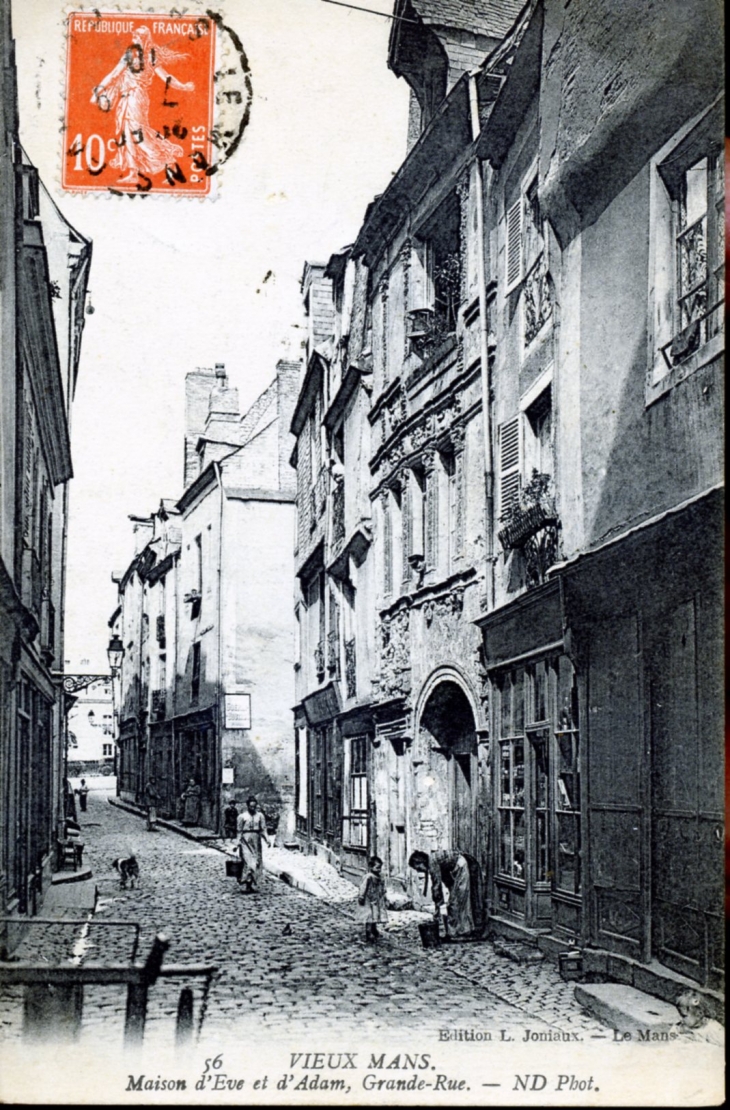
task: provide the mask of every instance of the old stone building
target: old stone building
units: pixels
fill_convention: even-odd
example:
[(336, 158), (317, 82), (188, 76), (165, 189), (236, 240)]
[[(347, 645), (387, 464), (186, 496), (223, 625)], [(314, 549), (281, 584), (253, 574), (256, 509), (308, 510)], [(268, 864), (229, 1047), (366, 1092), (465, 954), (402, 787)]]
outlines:
[(633, 10), (630, 21), (609, 3), (581, 5), (535, 0), (523, 6), (398, 0), (387, 60), (412, 89), (408, 156), (383, 193), (372, 202), (353, 247), (305, 271), (303, 287), (310, 320), (309, 362), (292, 428), (297, 437), (299, 619), (303, 632), (297, 704), (299, 834), (315, 849), (336, 854), (346, 868), (362, 869), (366, 850), (382, 855), (391, 886), (408, 886), (406, 860), (414, 848), (458, 847), (475, 855), (486, 873), (489, 929), (557, 951), (580, 946), (585, 969), (675, 997), (678, 974), (714, 991), (722, 982), (721, 630), (721, 371), (724, 262), (719, 60), (697, 72), (696, 57), (714, 59), (719, 39), (717, 8), (701, 0), (688, 22), (679, 5)]
[(163, 501), (155, 515), (133, 519), (143, 541), (124, 575), (118, 576), (119, 608), (109, 624), (118, 629), (125, 651), (121, 669), (119, 791), (123, 799), (141, 802), (150, 776), (156, 780), (162, 815), (177, 817), (181, 793), (192, 778), (201, 789), (198, 825), (219, 831), (225, 801), (232, 797), (240, 806), (251, 792), (257, 794), (272, 828), (292, 832), (294, 777), (290, 716), (293, 699), (293, 625), (290, 600), (293, 574), (294, 476), (288, 463), (293, 441), (288, 430), (298, 385), (299, 363), (279, 362), (274, 380), (242, 417), (236, 389), (230, 388), (224, 366), (190, 372), (186, 379), (185, 490), (179, 501)]
[[(70, 226), (47, 195), (36, 170), (19, 144), (13, 43), (7, 4), (2, 10), (0, 31), (3, 63), (2, 115), (4, 140), (0, 161), (2, 207), (0, 225), (0, 409), (2, 413), (2, 446), (0, 450), (0, 838), (0, 912), (21, 922), (26, 915), (37, 913), (56, 862), (57, 838), (62, 835), (65, 744), (63, 678), (63, 620), (67, 503), (66, 486), (72, 475), (69, 420), (78, 367), (92, 244)], [(4, 925), (0, 931), (3, 945), (13, 946), (19, 931)]]
[(368, 770), (373, 731), (374, 567), (372, 556), (372, 509), (369, 493), (370, 426), (367, 416), (371, 401), (372, 358), (370, 317), (367, 302), (367, 269), (352, 260), (349, 247), (323, 265), (307, 264), (301, 282), (308, 325), (307, 366), (291, 425), (297, 442), (292, 458), (297, 480), (297, 545), (295, 550), (297, 655), (296, 666), (296, 824), (298, 838), (341, 860), (344, 870), (353, 874), (363, 871), (371, 838)]
[[(356, 687), (349, 672), (331, 669), (325, 691), (298, 697), (299, 753), (308, 734), (310, 797), (330, 818), (309, 820), (308, 836), (355, 864), (348, 838), (357, 826), (362, 869), (367, 851), (382, 855), (391, 887), (412, 888), (406, 861), (411, 850), (457, 845), (487, 863), (485, 718), (476, 626), (485, 589), (485, 469), (482, 366), (487, 350), (485, 285), (483, 279), (481, 181), (472, 141), (476, 125), (467, 72), (499, 41), (509, 25), (506, 6), (491, 12), (483, 6), (399, 4), (390, 44), (389, 65), (407, 78), (412, 90), (409, 156), (386, 190), (371, 205), (354, 246), (322, 267), (305, 270), (305, 297), (316, 287), (318, 309), (309, 308), (315, 343), (298, 408), (299, 550), (302, 618), (347, 651), (338, 611), (344, 565), (338, 547), (362, 563), (343, 580), (355, 620)], [(341, 507), (368, 495), (361, 527), (357, 515), (340, 526)], [(315, 480), (308, 442), (329, 461)], [(324, 729), (313, 719), (312, 706), (328, 715)], [(322, 282), (331, 282), (329, 303)], [(359, 821), (351, 819), (355, 798)]]
[[(493, 778), (492, 921), (506, 931), (525, 930), (549, 950), (573, 942), (585, 947), (584, 966), (674, 997), (673, 971), (714, 989), (722, 979), (721, 600), (721, 409), (724, 197), (718, 69), (712, 65), (719, 30), (715, 5), (695, 4), (690, 29), (677, 3), (659, 13), (639, 7), (628, 22), (609, 3), (575, 9), (549, 0), (528, 7), (504, 48), (513, 55), (509, 71), (477, 141), (486, 176), (490, 327), (496, 342), (489, 383), (494, 396), (490, 425), (497, 491), (490, 526), (496, 537), (491, 610), (480, 619), (490, 689)], [(476, 85), (487, 90), (500, 54), (486, 61)]]

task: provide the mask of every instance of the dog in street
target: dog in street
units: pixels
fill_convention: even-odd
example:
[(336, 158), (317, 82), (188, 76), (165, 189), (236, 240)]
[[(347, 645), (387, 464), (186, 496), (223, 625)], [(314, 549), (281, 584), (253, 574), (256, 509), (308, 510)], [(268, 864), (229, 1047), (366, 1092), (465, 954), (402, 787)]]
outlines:
[(127, 858), (118, 858), (113, 861), (112, 866), (120, 874), (120, 889), (127, 889), (128, 886), (134, 889), (139, 879), (139, 866), (134, 855)]

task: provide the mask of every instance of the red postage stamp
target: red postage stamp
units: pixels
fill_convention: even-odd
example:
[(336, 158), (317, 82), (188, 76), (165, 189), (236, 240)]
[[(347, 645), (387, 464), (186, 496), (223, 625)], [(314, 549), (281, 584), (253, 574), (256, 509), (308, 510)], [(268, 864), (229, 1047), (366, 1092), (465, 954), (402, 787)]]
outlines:
[(97, 10), (72, 12), (68, 17), (62, 188), (76, 192), (160, 193), (205, 196), (211, 192), (212, 178), (218, 163), (214, 113), (216, 106), (216, 45), (218, 26), (207, 14), (180, 15), (106, 13)]

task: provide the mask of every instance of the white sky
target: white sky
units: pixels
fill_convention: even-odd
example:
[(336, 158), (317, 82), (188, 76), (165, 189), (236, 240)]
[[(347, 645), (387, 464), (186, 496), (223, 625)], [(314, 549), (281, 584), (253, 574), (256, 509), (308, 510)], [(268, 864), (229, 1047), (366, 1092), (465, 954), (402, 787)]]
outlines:
[[(254, 96), (250, 122), (241, 146), (225, 167), (218, 201), (74, 196), (59, 190), (64, 41), (63, 0), (15, 0), (12, 7), (17, 53), (21, 141), (71, 224), (94, 241), (90, 286), (95, 313), (87, 317), (72, 425), (73, 462), (67, 592), (66, 669), (106, 671), (107, 621), (117, 601), (110, 571), (126, 567), (134, 549), (128, 513), (149, 514), (162, 498), (182, 493), (183, 395), (185, 373), (196, 366), (225, 362), (232, 385), (238, 387), (243, 412), (272, 378), (278, 357), (297, 357), (301, 333), (290, 326), (300, 321), (299, 280), (305, 259), (321, 260), (354, 239), (369, 201), (386, 186), (405, 154), (408, 87), (386, 67), (389, 20), (315, 0), (230, 0), (215, 7), (241, 38), (251, 69)], [(357, 0), (367, 7), (391, 13), (393, 0)], [(136, 7), (164, 12), (171, 2)], [(270, 269), (275, 277), (262, 287), (261, 280)]]

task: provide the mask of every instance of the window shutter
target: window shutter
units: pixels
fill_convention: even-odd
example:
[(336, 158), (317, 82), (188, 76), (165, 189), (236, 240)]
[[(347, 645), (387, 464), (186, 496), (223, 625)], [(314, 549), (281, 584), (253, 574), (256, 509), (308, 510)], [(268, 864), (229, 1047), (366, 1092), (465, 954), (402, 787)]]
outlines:
[(519, 436), (519, 416), (502, 424), (499, 429), (499, 511), (501, 517), (515, 500), (519, 489), (519, 471), (520, 459)]
[(523, 265), (523, 198), (521, 197), (508, 209), (506, 217), (506, 291), (508, 292), (518, 284), (522, 277)]

